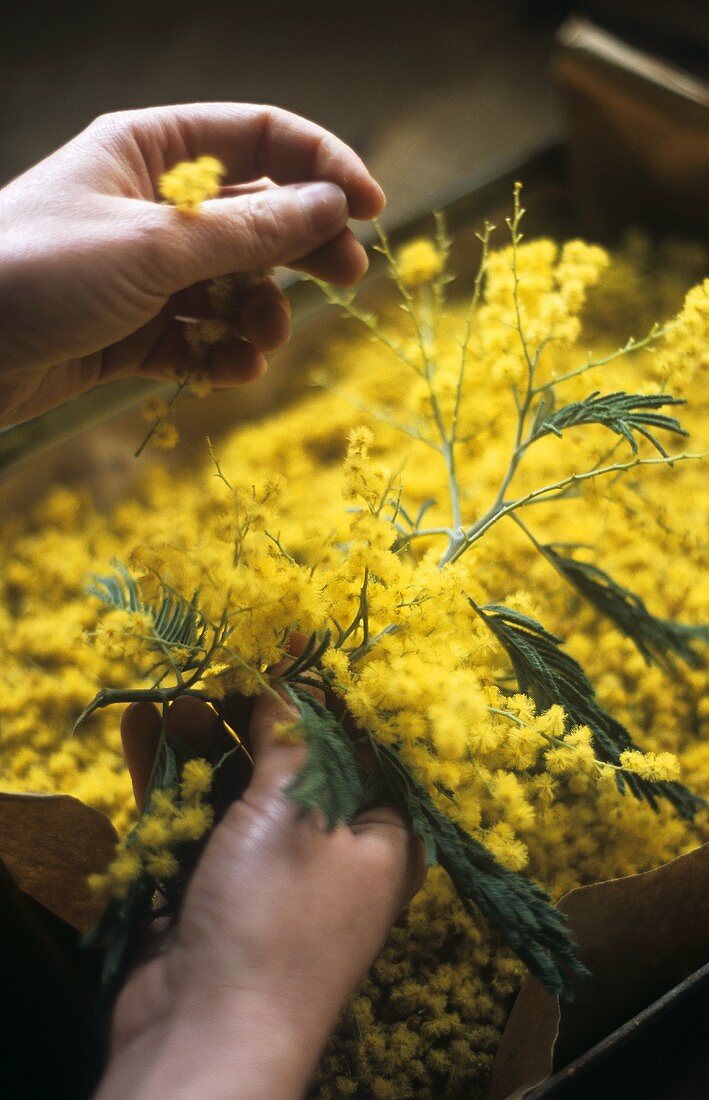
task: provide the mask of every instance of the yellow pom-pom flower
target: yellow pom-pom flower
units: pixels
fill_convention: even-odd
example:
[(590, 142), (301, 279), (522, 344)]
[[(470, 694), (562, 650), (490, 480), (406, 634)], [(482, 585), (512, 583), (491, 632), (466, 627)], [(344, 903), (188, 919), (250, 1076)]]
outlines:
[(157, 396), (148, 400), (142, 408), (141, 413), (143, 419), (150, 423), (156, 422), (164, 418), (168, 412), (168, 403), (163, 397)]
[(130, 887), (140, 874), (142, 867), (141, 859), (137, 851), (130, 849), (124, 849), (118, 853), (109, 866), (108, 875), (113, 896), (120, 898), (125, 897)]
[(170, 841), (171, 833), (170, 826), (165, 819), (154, 814), (145, 815), (138, 827), (137, 836), (140, 847), (146, 849), (156, 849), (161, 848)]
[(156, 426), (151, 438), (152, 445), (160, 449), (173, 449), (177, 444), (179, 440), (179, 434), (175, 425), (165, 420), (161, 420)]
[(162, 881), (174, 877), (179, 872), (179, 864), (176, 858), (168, 849), (156, 851), (156, 852), (149, 857), (146, 863), (146, 867), (149, 874), (153, 876), (157, 881)]
[(181, 781), (181, 792), (184, 800), (189, 800), (207, 793), (211, 787), (213, 776), (213, 769), (206, 759), (200, 758), (187, 760), (183, 767)]
[(432, 241), (426, 238), (421, 238), (401, 247), (396, 256), (396, 269), (399, 277), (404, 286), (412, 289), (429, 282), (436, 278), (443, 270), (445, 258)]
[(620, 757), (620, 766), (648, 781), (677, 781), (680, 777), (680, 762), (674, 754), (669, 752), (643, 752), (635, 750), (629, 750), (622, 753)]
[(214, 812), (211, 806), (199, 802), (184, 806), (176, 815), (172, 827), (173, 835), (177, 840), (192, 841), (200, 839), (209, 829), (212, 825), (214, 820)]
[(216, 158), (209, 156), (202, 156), (196, 160), (181, 162), (160, 177), (158, 190), (165, 201), (175, 206), (184, 213), (191, 214), (197, 213), (202, 202), (215, 196), (220, 192), (221, 182), (226, 170), (223, 164)]
[(195, 375), (189, 379), (187, 387), (190, 393), (197, 398), (203, 398), (208, 396), (213, 390), (213, 381), (207, 376), (199, 376)]

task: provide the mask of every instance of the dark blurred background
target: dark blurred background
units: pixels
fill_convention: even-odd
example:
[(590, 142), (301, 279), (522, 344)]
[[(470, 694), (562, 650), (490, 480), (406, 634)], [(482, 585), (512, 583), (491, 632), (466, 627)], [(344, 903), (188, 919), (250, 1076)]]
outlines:
[(569, 3), (540, 0), (476, 0), (428, 3), (279, 3), (272, 0), (155, 0), (95, 0), (90, 4), (19, 2), (5, 5), (0, 34), (0, 182), (6, 181), (68, 139), (100, 112), (190, 100), (227, 99), (275, 103), (313, 118), (349, 140), (368, 160), (390, 196), (389, 219), (399, 220), (465, 186), (475, 186), (564, 134), (564, 114), (551, 82), (549, 61), (557, 28), (571, 12), (586, 16), (634, 44), (679, 63), (690, 72), (705, 74), (709, 69), (709, 17), (703, 0), (625, 0)]

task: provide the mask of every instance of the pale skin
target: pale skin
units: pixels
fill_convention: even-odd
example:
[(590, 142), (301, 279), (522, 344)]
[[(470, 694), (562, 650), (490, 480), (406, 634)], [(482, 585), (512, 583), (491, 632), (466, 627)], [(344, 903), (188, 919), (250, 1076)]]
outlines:
[[(154, 108), (102, 116), (73, 140), (0, 191), (0, 427), (32, 417), (94, 385), (126, 375), (165, 379), (190, 363), (180, 315), (209, 315), (205, 282), (214, 277), (287, 265), (348, 286), (367, 270), (366, 254), (346, 225), (349, 218), (368, 219), (381, 212), (384, 193), (349, 146), (316, 125), (277, 108), (219, 103)], [(209, 371), (217, 384), (228, 385), (254, 378), (267, 368), (264, 353), (279, 347), (289, 337), (290, 317), (287, 300), (272, 281), (243, 292), (232, 340), (217, 350)], [(218, 157), (227, 169), (222, 195), (203, 204), (200, 216), (191, 218), (158, 201), (159, 176), (180, 161), (206, 154)]]
[[(180, 315), (210, 316), (206, 282), (214, 277), (287, 265), (348, 287), (366, 271), (367, 257), (347, 226), (348, 218), (374, 218), (384, 206), (383, 192), (356, 154), (333, 135), (302, 118), (271, 107), (223, 103), (164, 107), (101, 117), (79, 136), (0, 192), (0, 427), (26, 420), (104, 381), (125, 376), (168, 378), (190, 365)], [(383, 946), (390, 928), (426, 876), (421, 849), (398, 814), (388, 806), (360, 814), (351, 825), (327, 834), (315, 820), (299, 820), (282, 791), (302, 761), (303, 747), (280, 743), (273, 730), (284, 716), (285, 703), (267, 693), (256, 702), (247, 734), (254, 760), (252, 781), (216, 828), (189, 885), (181, 918), (127, 980), (114, 1012), (109, 1062), (96, 1100), (194, 1100), (295, 1100), (303, 1095), (339, 1012)], [(217, 386), (247, 382), (266, 370), (266, 355), (289, 339), (290, 315), (286, 299), (270, 279), (240, 293), (231, 340), (216, 349), (208, 368)], [(204, 204), (199, 218), (188, 218), (158, 201), (158, 176), (177, 162), (205, 154), (218, 157), (228, 169), (221, 195)], [(136, 706), (125, 713), (121, 732), (137, 798), (141, 803), (157, 743), (159, 721), (152, 707)], [(172, 709), (171, 731), (201, 752), (214, 718), (203, 705), (187, 699)]]
[[(214, 832), (190, 884), (180, 922), (167, 939), (167, 949), (132, 972), (114, 1014), (111, 1059), (96, 1100), (140, 1100), (170, 1095), (171, 1100), (288, 1100), (302, 1097), (341, 1009), (378, 954), (394, 921), (423, 882), (425, 869), (420, 846), (395, 810), (385, 807), (361, 813), (352, 825), (327, 833), (314, 820), (299, 820), (282, 792), (303, 760), (304, 748), (279, 742), (273, 727), (289, 715), (283, 704), (266, 694), (256, 704), (247, 734), (254, 761), (253, 778), (241, 799), (233, 803)], [(122, 734), (137, 796), (141, 801), (159, 731), (159, 715), (151, 706), (137, 705), (125, 712)], [(175, 705), (172, 730), (199, 751), (207, 741), (213, 715), (195, 699)]]

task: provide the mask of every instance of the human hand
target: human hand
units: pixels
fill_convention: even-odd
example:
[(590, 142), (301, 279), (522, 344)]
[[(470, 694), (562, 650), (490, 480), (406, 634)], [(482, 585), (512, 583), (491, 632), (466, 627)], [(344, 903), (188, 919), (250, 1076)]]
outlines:
[[(241, 799), (233, 803), (211, 837), (187, 891), (182, 913), (162, 952), (133, 971), (118, 1001), (114, 1018), (111, 1058), (97, 1100), (141, 1100), (158, 1096), (212, 1100), (289, 1100), (303, 1095), (337, 1016), (384, 944), (389, 928), (426, 877), (421, 847), (397, 813), (387, 807), (361, 813), (352, 825), (327, 833), (311, 820), (296, 820), (296, 809), (282, 793), (303, 760), (304, 747), (279, 742), (273, 727), (289, 714), (284, 704), (265, 694), (255, 704), (247, 736), (254, 762), (253, 776)], [(159, 737), (160, 717), (152, 705), (138, 704), (125, 711), (122, 733), (137, 796), (141, 801)], [(214, 715), (203, 703), (185, 698), (172, 709), (172, 734), (204, 753), (213, 738)]]
[[(215, 277), (288, 265), (346, 287), (367, 270), (366, 254), (346, 225), (348, 218), (370, 219), (384, 206), (384, 195), (356, 153), (321, 127), (283, 110), (253, 105), (217, 103), (154, 108), (103, 115), (65, 146), (0, 190), (0, 427), (32, 417), (97, 384), (128, 375), (163, 379), (191, 365), (180, 315), (210, 316), (206, 282)], [(214, 348), (209, 373), (216, 385), (231, 385), (257, 377), (266, 367), (264, 355), (287, 340), (291, 321), (287, 300), (270, 279), (243, 289), (236, 304), (234, 337)], [(199, 217), (189, 217), (158, 201), (158, 177), (178, 162), (207, 154), (217, 157), (228, 170), (220, 197), (203, 203)]]

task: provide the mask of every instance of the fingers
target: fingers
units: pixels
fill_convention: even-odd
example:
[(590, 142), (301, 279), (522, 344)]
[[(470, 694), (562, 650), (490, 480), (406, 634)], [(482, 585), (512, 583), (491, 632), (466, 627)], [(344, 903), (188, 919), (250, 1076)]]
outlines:
[(344, 229), (349, 215), (347, 199), (343, 190), (331, 182), (311, 182), (266, 189), (229, 198), (218, 198), (203, 203), (197, 217), (186, 217), (172, 207), (155, 205), (152, 214), (156, 223), (156, 237), (159, 247), (155, 257), (161, 269), (160, 274), (168, 293), (174, 293), (196, 282), (236, 272), (251, 272), (291, 263), (319, 249)]
[(250, 796), (277, 793), (287, 784), (306, 759), (306, 747), (301, 743), (291, 744), (283, 740), (280, 728), (297, 720), (298, 714), (292, 703), (281, 696), (264, 693), (256, 699), (252, 710), (248, 733), (249, 746), (254, 767), (250, 790)]
[[(220, 320), (228, 320), (236, 336), (247, 340), (261, 351), (270, 352), (285, 344), (290, 336), (291, 307), (286, 296), (273, 280), (265, 277), (240, 287), (236, 280), (228, 292), (228, 301), (216, 311)], [(174, 300), (174, 316), (185, 319), (187, 324), (192, 320), (215, 320), (215, 308), (208, 283), (198, 283), (176, 296)]]
[(397, 810), (392, 807), (376, 807), (359, 814), (351, 826), (353, 832), (358, 836), (361, 850), (364, 856), (370, 858), (378, 869), (385, 881), (399, 882), (399, 909), (404, 908), (425, 882), (428, 872), (423, 845)]
[[(345, 228), (333, 239), (311, 253), (291, 262), (288, 266), (294, 270), (302, 271), (339, 286), (348, 287), (358, 281), (367, 272), (369, 261), (365, 250), (349, 228)], [(222, 188), (221, 197), (236, 198), (246, 194), (253, 194), (276, 189), (277, 185), (265, 179), (242, 185), (233, 185)]]
[[(427, 873), (422, 844), (413, 835), (398, 811), (390, 807), (378, 807), (360, 813), (350, 828), (356, 840), (356, 852), (360, 868), (366, 868), (368, 881), (376, 886), (380, 894), (391, 898), (393, 920), (422, 886)], [(306, 746), (289, 744), (280, 739), (279, 726), (298, 716), (292, 704), (269, 693), (259, 697), (254, 704), (249, 727), (249, 741), (254, 764), (253, 775), (244, 794), (245, 799), (262, 809), (281, 797), (281, 792), (306, 759)], [(162, 716), (153, 704), (137, 703), (128, 707), (122, 717), (121, 735), (137, 806), (142, 811), (159, 743)], [(211, 757), (222, 724), (211, 709), (199, 700), (184, 696), (171, 706), (169, 716), (169, 735), (180, 740), (199, 756)], [(239, 773), (237, 794), (244, 792), (245, 774)]]
[(282, 346), (290, 338), (290, 306), (286, 297), (273, 281), (267, 279), (235, 290), (225, 319), (230, 332), (219, 343), (206, 347), (204, 361), (196, 357), (189, 336), (196, 321), (216, 319), (207, 283), (195, 284), (170, 300), (156, 317), (125, 339), (104, 352), (101, 363), (101, 381), (134, 375), (173, 383), (175, 378), (198, 371), (206, 373), (217, 388), (229, 387), (254, 380), (267, 370), (265, 355)]
[(206, 757), (210, 756), (221, 725), (219, 718), (212, 709), (199, 699), (187, 696), (183, 696), (175, 701), (170, 707), (168, 723), (168, 735), (177, 738), (198, 755)]
[[(423, 845), (412, 833), (410, 827), (395, 807), (381, 806), (359, 813), (350, 828), (357, 838), (358, 856), (370, 870), (374, 880), (379, 880), (388, 890), (393, 891), (394, 916), (402, 910), (422, 886), (427, 874)], [(278, 737), (278, 725), (296, 718), (297, 712), (290, 702), (262, 694), (256, 701), (251, 716), (249, 736), (255, 771), (250, 785), (251, 796), (277, 793), (285, 786), (305, 760), (306, 748), (302, 745), (284, 744)], [(299, 635), (291, 638), (289, 648), (296, 656), (302, 649), (306, 637)]]
[(121, 723), (121, 736), (124, 753), (132, 782), (135, 801), (139, 811), (143, 808), (146, 791), (156, 756), (160, 735), (161, 721), (158, 709), (151, 703), (133, 703), (124, 711)]
[[(129, 706), (123, 713), (121, 724), (121, 736), (125, 758), (131, 777), (136, 805), (142, 810), (159, 743), (161, 728), (161, 716), (157, 707), (151, 703), (136, 703)], [(208, 757), (211, 752), (220, 727), (219, 721), (212, 710), (198, 699), (184, 697), (177, 700), (170, 708), (168, 726), (169, 736), (178, 738), (198, 755)]]
[(231, 198), (246, 194), (253, 194), (261, 191), (274, 189), (278, 185), (266, 177), (257, 180), (253, 180), (242, 184), (226, 184), (221, 187), (220, 192), (220, 197), (224, 198), (228, 197)]
[(242, 336), (261, 352), (273, 352), (286, 343), (290, 336), (291, 326), (291, 311), (288, 299), (272, 280), (268, 280), (248, 290), (244, 295), (236, 312), (235, 321)]
[[(162, 171), (178, 161), (206, 154), (218, 157), (227, 167), (227, 185), (268, 177), (278, 183), (294, 183), (300, 181), (330, 181), (344, 191), (352, 217), (367, 219), (380, 213), (385, 203), (384, 194), (359, 157), (349, 146), (315, 123), (277, 107), (223, 102), (169, 106), (105, 116), (104, 125), (127, 129), (134, 135), (144, 153), (146, 163)], [(156, 156), (156, 147), (162, 154), (162, 164)]]
[[(224, 342), (210, 348), (207, 372), (211, 381), (217, 388), (226, 387), (253, 381), (266, 371), (267, 363), (263, 354), (252, 344), (236, 335)], [(194, 371), (195, 361), (185, 339), (185, 326), (183, 322), (171, 321), (165, 328), (137, 370), (131, 368), (130, 373), (159, 380), (175, 380), (176, 373)]]
[(315, 277), (342, 287), (349, 287), (356, 283), (367, 272), (369, 261), (365, 250), (349, 228), (345, 228), (334, 238), (308, 255), (293, 261), (289, 265), (292, 269), (305, 272)]
[(268, 107), (219, 103), (157, 108), (108, 116), (96, 123), (117, 140), (130, 136), (142, 150), (155, 188), (161, 171), (183, 158), (209, 153), (223, 159), (228, 173), (221, 197), (202, 204), (200, 217), (189, 219), (162, 205), (156, 206), (153, 240), (165, 242), (156, 259), (172, 282), (171, 294), (195, 282), (236, 271), (252, 271), (286, 263), (344, 286), (352, 285), (367, 268), (365, 253), (349, 232), (344, 232), (348, 217), (371, 218), (380, 212), (384, 204), (383, 192), (354, 151), (323, 128), (288, 112)]

